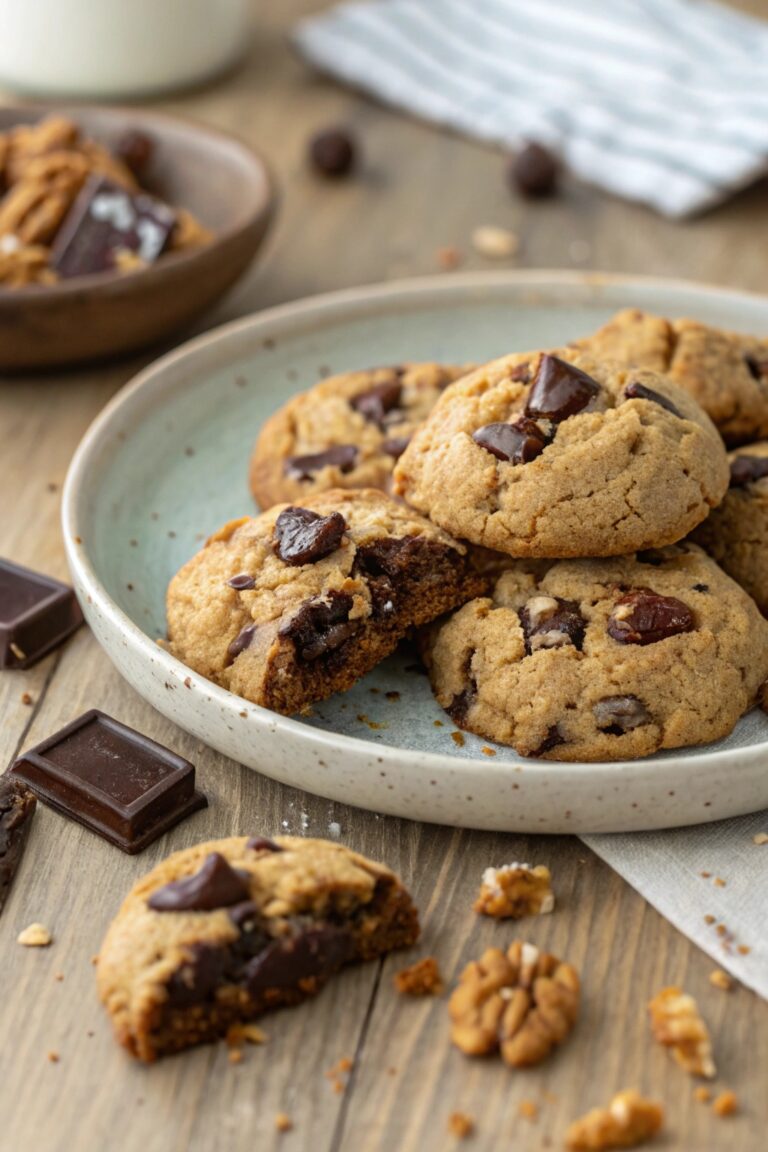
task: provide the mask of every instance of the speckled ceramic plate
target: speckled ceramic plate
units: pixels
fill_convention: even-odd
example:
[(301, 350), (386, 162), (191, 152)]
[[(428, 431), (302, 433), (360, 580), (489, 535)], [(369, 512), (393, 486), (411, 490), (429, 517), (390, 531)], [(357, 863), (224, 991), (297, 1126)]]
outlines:
[(87, 433), (72, 463), (64, 494), (63, 527), (74, 583), (93, 632), (126, 679), (161, 712), (219, 751), (280, 781), (335, 799), (378, 811), (436, 822), (500, 830), (595, 832), (659, 828), (736, 815), (768, 806), (768, 718), (755, 710), (722, 743), (626, 763), (564, 764), (523, 760), (501, 745), (482, 753), (488, 742), (457, 733), (407, 651), (392, 657), (349, 692), (318, 705), (309, 719), (288, 719), (252, 705), (198, 676), (155, 645), (165, 631), (164, 594), (171, 575), (223, 521), (254, 511), (246, 482), (248, 455), (261, 422), (287, 397), (328, 373), (411, 359), (485, 360), (503, 353), (555, 344), (588, 332), (627, 304), (768, 335), (768, 300), (681, 283), (553, 273), (447, 275), (338, 293), (272, 309), (192, 341), (148, 368), (109, 404)]

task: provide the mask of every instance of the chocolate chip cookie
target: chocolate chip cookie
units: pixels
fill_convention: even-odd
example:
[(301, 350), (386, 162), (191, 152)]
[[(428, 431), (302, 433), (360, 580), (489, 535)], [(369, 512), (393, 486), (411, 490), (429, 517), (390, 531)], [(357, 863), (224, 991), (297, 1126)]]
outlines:
[(250, 484), (254, 497), (263, 509), (280, 502), (302, 503), (318, 492), (336, 487), (388, 489), (393, 467), (417, 427), (423, 422), (446, 386), (472, 368), (417, 363), (348, 373), (329, 378), (293, 398), (264, 424), (255, 446), (250, 465)]
[(574, 345), (600, 359), (612, 359), (627, 365), (646, 368), (666, 374), (695, 398), (711, 418), (728, 444), (735, 444), (768, 437), (768, 340), (716, 329), (689, 319), (669, 320), (635, 309), (628, 309), (619, 313), (600, 330)]
[(553, 760), (618, 760), (644, 756), (661, 749), (703, 744), (724, 737), (751, 706), (768, 672), (768, 624), (751, 599), (697, 546), (687, 543), (628, 557), (554, 562), (542, 576), (522, 561), (501, 576), (489, 596), (476, 599), (425, 632), (422, 644), (436, 698), (460, 727), (514, 748), (522, 755)]
[(368, 960), (415, 942), (419, 933), (417, 910), (395, 873), (339, 844), (321, 840), (281, 836), (273, 839), (237, 837), (202, 843), (169, 856), (133, 887), (108, 931), (98, 956), (98, 992), (111, 1018), (118, 1041), (144, 1062), (225, 1035), (230, 1027), (252, 1019), (273, 1008), (296, 1004), (319, 991), (328, 979), (346, 964)]
[(229, 522), (172, 580), (167, 595), (168, 649), (191, 668), (233, 692), (274, 711), (290, 714), (346, 688), (392, 652), (408, 629), (431, 620), (477, 594), (489, 583), (471, 567), (465, 547), (412, 511), (379, 491), (332, 491), (319, 494), (303, 506), (279, 505), (258, 517)]
[(599, 361), (583, 352), (517, 354), (493, 361), (449, 387), (398, 462), (394, 474), (394, 491), (441, 527), (476, 544), (517, 557), (564, 557), (617, 555), (674, 542), (693, 529), (722, 498), (728, 485), (728, 465), (723, 443), (711, 421), (687, 393), (656, 372)]
[(693, 537), (753, 598), (764, 615), (768, 615), (768, 440), (746, 446), (730, 454), (731, 480), (729, 490), (724, 500), (697, 529)]

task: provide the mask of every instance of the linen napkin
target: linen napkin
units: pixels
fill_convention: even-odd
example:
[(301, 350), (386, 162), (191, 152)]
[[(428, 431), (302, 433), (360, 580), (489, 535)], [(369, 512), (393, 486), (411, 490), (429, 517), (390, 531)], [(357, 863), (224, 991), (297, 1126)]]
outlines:
[(513, 148), (529, 138), (551, 147), (577, 176), (623, 197), (647, 203), (667, 216), (683, 217), (709, 208), (756, 179), (768, 166), (768, 25), (708, 0), (442, 0), (352, 0), (300, 23), (294, 36), (299, 49), (313, 65), (404, 110), (477, 138)]

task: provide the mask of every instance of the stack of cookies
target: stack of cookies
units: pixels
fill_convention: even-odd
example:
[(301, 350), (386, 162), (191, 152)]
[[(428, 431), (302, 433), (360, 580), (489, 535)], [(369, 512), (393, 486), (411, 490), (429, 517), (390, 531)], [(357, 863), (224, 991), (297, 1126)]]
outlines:
[(436, 697), (458, 726), (529, 756), (557, 760), (620, 760), (721, 739), (753, 704), (768, 672), (768, 592), (763, 588), (768, 513), (768, 417), (768, 343), (684, 321), (670, 322), (632, 309), (589, 337), (559, 349), (509, 355), (478, 368), (417, 364), (337, 376), (292, 399), (262, 428), (250, 466), (251, 488), (265, 513), (226, 525), (173, 579), (168, 594), (169, 648), (194, 670), (256, 703), (289, 715), (353, 684), (415, 629)]

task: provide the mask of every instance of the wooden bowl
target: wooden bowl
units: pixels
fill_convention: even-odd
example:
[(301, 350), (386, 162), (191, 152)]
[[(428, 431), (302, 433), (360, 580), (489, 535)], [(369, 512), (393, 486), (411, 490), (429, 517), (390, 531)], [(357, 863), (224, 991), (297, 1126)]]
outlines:
[(273, 186), (264, 161), (236, 139), (211, 128), (142, 109), (28, 104), (0, 107), (0, 132), (20, 123), (35, 122), (50, 113), (71, 117), (86, 134), (110, 146), (128, 128), (151, 135), (156, 147), (151, 169), (151, 188), (170, 203), (191, 210), (214, 234), (213, 242), (200, 248), (164, 255), (154, 264), (131, 274), (109, 272), (70, 279), (54, 285), (0, 290), (0, 372), (39, 369), (110, 357), (147, 346), (189, 323), (222, 295), (242, 275), (254, 257), (269, 224), (274, 203)]

